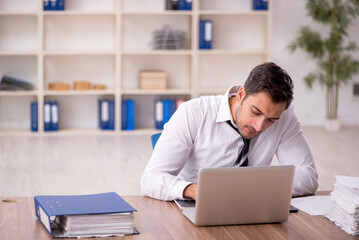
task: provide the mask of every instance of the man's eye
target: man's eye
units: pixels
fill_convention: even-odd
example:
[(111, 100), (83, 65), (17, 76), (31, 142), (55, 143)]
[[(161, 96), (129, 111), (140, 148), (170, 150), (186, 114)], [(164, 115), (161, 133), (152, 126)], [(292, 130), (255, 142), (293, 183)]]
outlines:
[(272, 119), (268, 119), (268, 120), (270, 123), (274, 123), (276, 121)]
[(253, 111), (251, 112), (255, 115), (260, 115), (262, 113)]

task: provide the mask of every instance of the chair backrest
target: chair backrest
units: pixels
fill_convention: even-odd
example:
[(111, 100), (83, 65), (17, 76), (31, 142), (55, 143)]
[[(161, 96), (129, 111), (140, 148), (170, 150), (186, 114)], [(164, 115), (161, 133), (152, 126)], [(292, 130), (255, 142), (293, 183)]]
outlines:
[(162, 133), (155, 133), (157, 134), (153, 134), (151, 137), (151, 140), (153, 148), (154, 148), (157, 142), (157, 141), (159, 138), (161, 134)]

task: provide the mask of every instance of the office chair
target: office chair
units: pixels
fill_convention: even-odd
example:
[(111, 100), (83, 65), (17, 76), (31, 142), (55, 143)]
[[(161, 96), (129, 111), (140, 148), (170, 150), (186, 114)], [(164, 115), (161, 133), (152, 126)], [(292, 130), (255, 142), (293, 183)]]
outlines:
[(154, 148), (161, 134), (162, 133), (155, 133), (157, 134), (153, 134), (151, 137), (151, 140), (153, 148)]

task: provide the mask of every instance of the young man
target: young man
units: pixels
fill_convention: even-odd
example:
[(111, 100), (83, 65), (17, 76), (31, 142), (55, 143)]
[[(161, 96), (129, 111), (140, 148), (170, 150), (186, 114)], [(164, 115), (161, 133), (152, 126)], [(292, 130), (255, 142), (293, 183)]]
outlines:
[(294, 196), (314, 193), (318, 186), (318, 176), (310, 149), (300, 127), (291, 104), (293, 97), (293, 87), (292, 80), (286, 72), (274, 63), (264, 63), (254, 68), (243, 86), (233, 86), (222, 96), (207, 96), (191, 100), (181, 105), (166, 125), (157, 143), (150, 160), (141, 178), (141, 190), (144, 195), (163, 200), (186, 199), (196, 199), (198, 172), (200, 168), (237, 167), (270, 165), (273, 157), (276, 153), (279, 164), (296, 166), (292, 192)]

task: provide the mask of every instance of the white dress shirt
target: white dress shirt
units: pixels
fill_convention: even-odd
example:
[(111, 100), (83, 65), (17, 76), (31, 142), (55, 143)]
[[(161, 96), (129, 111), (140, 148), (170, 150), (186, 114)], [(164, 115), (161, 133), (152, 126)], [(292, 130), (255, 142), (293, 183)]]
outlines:
[[(164, 128), (147, 166), (141, 177), (141, 193), (154, 198), (165, 200), (183, 199), (183, 192), (186, 186), (192, 183), (197, 183), (199, 168), (232, 167), (243, 146), (242, 137), (225, 121), (229, 120), (233, 123), (229, 102), (229, 94), (237, 91), (240, 86), (234, 86), (227, 91), (225, 95), (215, 96), (206, 96), (194, 99), (181, 104)], [(318, 176), (310, 149), (294, 113), (294, 109), (292, 105), (284, 111), (276, 122), (262, 133), (251, 140), (248, 156), (249, 161), (248, 166), (259, 166), (270, 165), (276, 153), (280, 165), (294, 165), (296, 170), (293, 183), (292, 196), (314, 193), (318, 186)]]

